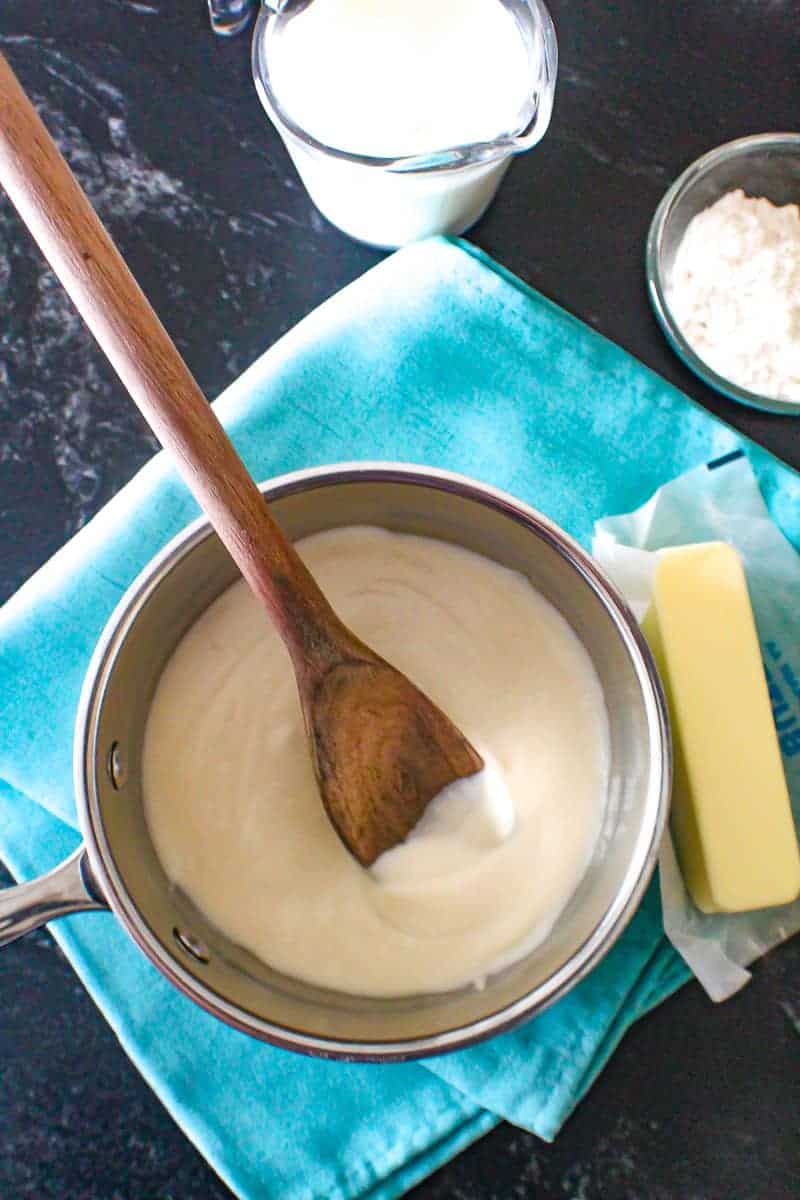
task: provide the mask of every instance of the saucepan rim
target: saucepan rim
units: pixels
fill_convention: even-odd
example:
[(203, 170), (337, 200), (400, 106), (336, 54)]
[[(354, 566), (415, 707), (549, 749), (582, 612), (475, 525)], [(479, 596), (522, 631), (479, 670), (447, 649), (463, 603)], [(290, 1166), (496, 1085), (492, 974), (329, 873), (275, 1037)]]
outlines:
[(609, 950), (633, 916), (653, 872), (668, 809), (671, 780), (671, 743), (667, 708), (657, 671), (635, 618), (618, 592), (578, 543), (542, 514), (507, 493), (463, 475), (434, 468), (395, 462), (347, 462), (289, 472), (259, 485), (269, 501), (321, 487), (365, 482), (419, 485), (454, 493), (492, 508), (531, 529), (564, 557), (597, 597), (616, 626), (636, 673), (648, 722), (652, 766), (643, 805), (645, 834), (638, 838), (615, 899), (585, 941), (553, 975), (512, 1002), (469, 1023), (429, 1035), (379, 1041), (316, 1035), (269, 1021), (224, 998), (189, 972), (146, 924), (120, 874), (104, 826), (95, 779), (98, 726), (103, 697), (119, 649), (134, 618), (173, 567), (213, 531), (203, 516), (178, 534), (147, 565), (121, 599), (99, 640), (84, 682), (75, 728), (74, 765), (76, 803), (95, 886), (136, 944), (172, 984), (213, 1015), (241, 1031), (284, 1048), (320, 1057), (356, 1061), (392, 1062), (419, 1058), (462, 1048), (513, 1027), (553, 1003), (585, 976)]

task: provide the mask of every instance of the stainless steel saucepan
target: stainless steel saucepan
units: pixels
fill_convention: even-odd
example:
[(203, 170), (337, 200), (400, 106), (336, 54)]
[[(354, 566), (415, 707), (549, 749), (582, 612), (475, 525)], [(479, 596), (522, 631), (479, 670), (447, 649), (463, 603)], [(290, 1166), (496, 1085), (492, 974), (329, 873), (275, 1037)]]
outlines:
[(566, 618), (589, 652), (603, 686), (610, 719), (611, 767), (605, 819), (593, 859), (579, 888), (545, 943), (519, 962), (490, 977), (483, 990), (468, 987), (442, 994), (380, 1000), (323, 990), (282, 975), (229, 941), (167, 880), (153, 847), (144, 818), (141, 788), (141, 756), (148, 709), (163, 666), (187, 629), (236, 576), (236, 568), (205, 520), (192, 525), (155, 558), (128, 590), (109, 622), (88, 670), (77, 720), (74, 752), (76, 804), (86, 845), (49, 875), (0, 893), (0, 945), (56, 917), (86, 909), (110, 908), (146, 955), (177, 988), (220, 1019), (253, 1036), (298, 1051), (333, 1058), (390, 1062), (455, 1049), (516, 1025), (566, 993), (606, 954), (631, 918), (652, 873), (667, 811), (671, 772), (670, 737), (665, 703), (651, 657), (630, 611), (587, 555), (550, 521), (508, 495), (456, 475), (413, 466), (350, 464), (302, 471), (262, 485), (276, 519), (292, 538), (350, 524), (371, 524), (454, 542), (524, 573)]

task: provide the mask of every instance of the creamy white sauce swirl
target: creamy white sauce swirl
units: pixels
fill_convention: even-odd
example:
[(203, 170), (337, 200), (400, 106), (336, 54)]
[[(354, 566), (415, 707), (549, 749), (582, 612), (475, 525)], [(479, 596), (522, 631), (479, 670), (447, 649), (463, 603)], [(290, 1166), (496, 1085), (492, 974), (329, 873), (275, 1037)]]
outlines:
[(179, 644), (159, 683), (147, 727), (143, 767), (147, 822), (166, 873), (225, 934), (272, 966), (294, 977), (338, 990), (367, 995), (399, 995), (444, 990), (481, 979), (546, 937), (586, 870), (601, 825), (608, 776), (608, 723), (601, 687), (587, 652), (562, 617), (522, 576), (447, 542), (353, 526), (305, 538), (297, 547), (345, 622), (438, 702), (487, 758), (487, 770), (437, 797), (407, 843), (383, 855), (367, 872), (345, 850), (326, 818), (315, 787), (289, 656), (245, 585), (238, 582), (214, 603)]

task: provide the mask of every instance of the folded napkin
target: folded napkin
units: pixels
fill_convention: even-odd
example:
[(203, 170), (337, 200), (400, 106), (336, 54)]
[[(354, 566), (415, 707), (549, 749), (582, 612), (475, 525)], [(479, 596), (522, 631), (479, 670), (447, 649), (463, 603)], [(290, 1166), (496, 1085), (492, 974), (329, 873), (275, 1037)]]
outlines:
[[(457, 470), (507, 489), (541, 509), (588, 546), (595, 517), (636, 507), (662, 483), (695, 465), (744, 446), (774, 518), (795, 545), (800, 544), (800, 477), (714, 419), (619, 349), (531, 290), (466, 244), (437, 239), (401, 250), (313, 313), (250, 368), (218, 401), (217, 409), (254, 476), (263, 478), (304, 466), (350, 459), (403, 459)], [(127, 1051), (183, 1128), (231, 1187), (243, 1198), (280, 1196), (286, 1200), (396, 1196), (504, 1117), (550, 1139), (586, 1091), (631, 1023), (687, 979), (686, 970), (663, 935), (657, 889), (652, 885), (631, 925), (602, 964), (563, 1000), (526, 1026), (479, 1046), (421, 1064), (374, 1066), (315, 1061), (262, 1045), (221, 1025), (176, 992), (135, 949), (109, 914), (81, 915), (56, 923), (52, 930)], [(93, 646), (121, 593), (157, 550), (197, 514), (196, 505), (160, 454), (0, 611), (0, 853), (18, 877), (27, 878), (51, 866), (78, 844), (71, 780), (71, 741), (78, 694)]]

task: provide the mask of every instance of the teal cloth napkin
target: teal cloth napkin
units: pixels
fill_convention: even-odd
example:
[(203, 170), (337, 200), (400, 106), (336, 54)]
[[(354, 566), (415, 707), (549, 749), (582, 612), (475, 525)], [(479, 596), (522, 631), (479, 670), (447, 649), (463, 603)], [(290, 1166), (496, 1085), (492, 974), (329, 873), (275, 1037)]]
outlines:
[[(218, 401), (217, 409), (254, 476), (263, 478), (304, 466), (351, 459), (395, 459), (452, 468), (504, 488), (540, 508), (588, 546), (596, 517), (636, 507), (669, 478), (744, 445), (773, 516), (796, 546), (800, 543), (800, 480), (795, 473), (721, 424), (622, 351), (524, 285), (466, 244), (436, 239), (398, 252), (313, 313), (250, 368)], [(107, 913), (77, 916), (53, 925), (53, 932), (125, 1048), (185, 1131), (241, 1198), (395, 1197), (504, 1117), (551, 1139), (597, 1075), (629, 1025), (688, 978), (685, 969), (663, 936), (657, 890), (652, 886), (628, 930), (597, 969), (557, 1005), (520, 1029), (463, 1052), (418, 1064), (371, 1066), (313, 1061), (254, 1042), (214, 1021), (177, 993), (142, 957)], [(157, 550), (197, 514), (196, 505), (160, 454), (0, 611), (0, 853), (18, 877), (27, 878), (51, 866), (78, 844), (71, 780), (71, 743), (78, 693), (94, 645), (119, 596)]]

